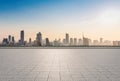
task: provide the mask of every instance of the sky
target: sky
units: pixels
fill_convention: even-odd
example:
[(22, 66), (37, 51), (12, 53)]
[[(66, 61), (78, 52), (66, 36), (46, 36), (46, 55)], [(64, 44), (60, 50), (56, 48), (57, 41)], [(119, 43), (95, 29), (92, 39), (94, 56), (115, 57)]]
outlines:
[(86, 37), (93, 39), (98, 39), (101, 37), (105, 39), (106, 40), (120, 40), (120, 31), (119, 33), (120, 27), (120, 1), (118, 0), (0, 0), (0, 40), (1, 42), (4, 37), (8, 37), (8, 35), (14, 35), (17, 42), (20, 38), (20, 31), (23, 30), (25, 31), (25, 40), (28, 40), (31, 36), (32, 40), (34, 40), (36, 36), (36, 33), (41, 32), (43, 36), (43, 39), (47, 37), (51, 40), (53, 40), (56, 38), (63, 38), (65, 37), (65, 33), (69, 33), (70, 35), (70, 37), (74, 37), (81, 38), (83, 33)]

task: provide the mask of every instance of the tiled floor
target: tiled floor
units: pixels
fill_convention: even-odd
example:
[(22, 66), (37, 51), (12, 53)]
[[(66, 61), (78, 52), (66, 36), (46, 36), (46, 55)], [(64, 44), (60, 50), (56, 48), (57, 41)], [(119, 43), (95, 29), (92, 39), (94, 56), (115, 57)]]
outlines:
[[(8, 62), (5, 63), (6, 64), (8, 63), (9, 67), (8, 67), (1, 65), (0, 70), (0, 81), (120, 81), (120, 66), (118, 63), (114, 64), (111, 63), (113, 58), (114, 57), (112, 57), (108, 55), (108, 62), (106, 63), (99, 62), (99, 58), (100, 59), (102, 60), (103, 59), (104, 61), (105, 58), (101, 58), (105, 56), (96, 57), (98, 60), (94, 60), (90, 57), (95, 55), (90, 54), (92, 55), (89, 57), (83, 54), (85, 53), (80, 54), (82, 53), (75, 54), (73, 53), (68, 53), (66, 50), (65, 53), (61, 52), (58, 51), (54, 53), (49, 51), (47, 53), (43, 54), (36, 53), (36, 54), (29, 57), (29, 55), (25, 56), (24, 59), (23, 63), (19, 63), (23, 61), (21, 59), (21, 61), (19, 60), (23, 57), (15, 57), (19, 59), (17, 59), (11, 60), (13, 59), (12, 56), (9, 56), (9, 58)], [(9, 64), (13, 61), (16, 61), (17, 65), (13, 62), (13, 66), (12, 64)], [(6, 60), (2, 60), (3, 62)], [(120, 56), (120, 55), (118, 56), (119, 58)], [(78, 49), (77, 51), (79, 51)], [(1, 56), (3, 56), (2, 54)], [(95, 58), (94, 56), (93, 58)], [(116, 60), (118, 60), (117, 58)], [(95, 63), (94, 65), (94, 61)], [(8, 57), (7, 58), (8, 60)], [(37, 59), (34, 59), (35, 58)]]

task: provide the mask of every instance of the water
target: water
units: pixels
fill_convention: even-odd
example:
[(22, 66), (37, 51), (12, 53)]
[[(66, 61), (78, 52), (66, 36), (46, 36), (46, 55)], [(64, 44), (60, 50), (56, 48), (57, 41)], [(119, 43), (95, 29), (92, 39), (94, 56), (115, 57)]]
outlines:
[(120, 81), (120, 49), (0, 49), (0, 81)]

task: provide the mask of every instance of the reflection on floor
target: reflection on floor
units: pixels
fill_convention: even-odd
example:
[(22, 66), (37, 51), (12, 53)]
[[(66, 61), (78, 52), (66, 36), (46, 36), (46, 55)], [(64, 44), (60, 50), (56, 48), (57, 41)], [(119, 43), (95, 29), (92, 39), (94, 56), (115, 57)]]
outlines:
[[(76, 54), (75, 56), (72, 54), (47, 54), (44, 56), (45, 55), (41, 55), (41, 57), (36, 57), (41, 59), (35, 59), (35, 61), (34, 62), (30, 61), (30, 63), (27, 63), (29, 61), (25, 59), (27, 62), (23, 63), (23, 65), (17, 66), (20, 64), (16, 65), (12, 65), (15, 67), (11, 67), (13, 66), (7, 68), (1, 67), (0, 70), (1, 71), (0, 76), (0, 81), (120, 81), (120, 69), (119, 65), (114, 66), (110, 65), (103, 64), (97, 64), (93, 65), (89, 63), (88, 65), (87, 62), (89, 61), (85, 60), (85, 59), (84, 55)], [(6, 70), (4, 71), (2, 73), (2, 70)], [(82, 58), (79, 58), (80, 57)]]

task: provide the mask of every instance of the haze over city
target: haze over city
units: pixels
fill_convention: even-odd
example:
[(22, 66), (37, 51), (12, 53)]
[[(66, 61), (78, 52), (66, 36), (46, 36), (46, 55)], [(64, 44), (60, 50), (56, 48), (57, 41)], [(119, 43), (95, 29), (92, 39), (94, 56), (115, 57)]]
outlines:
[(0, 81), (120, 81), (120, 0), (0, 0)]
[(107, 40), (120, 40), (120, 31), (119, 33), (120, 27), (120, 7), (119, 5), (120, 1), (118, 0), (71, 0), (0, 0), (0, 40), (1, 42), (4, 37), (8, 37), (8, 35), (14, 35), (15, 39), (18, 40), (19, 40), (19, 32), (17, 31), (24, 30), (25, 30), (25, 40), (28, 40), (30, 37), (35, 40), (36, 32), (41, 32), (43, 36), (43, 38), (48, 37), (49, 37), (50, 40), (54, 40), (56, 38), (64, 38), (66, 32), (70, 34), (70, 37), (78, 37), (76, 38), (82, 37), (82, 33), (84, 33), (85, 36), (90, 38), (99, 40), (100, 37), (102, 37)]

